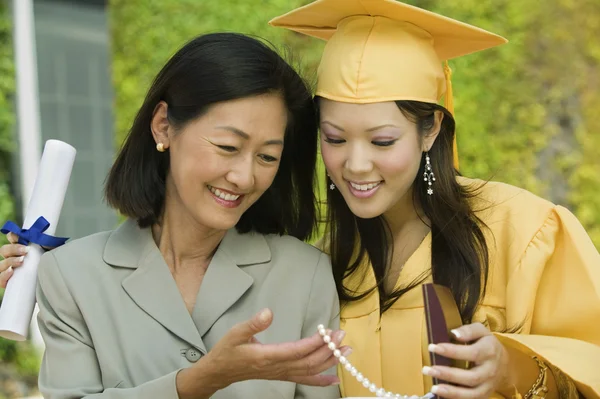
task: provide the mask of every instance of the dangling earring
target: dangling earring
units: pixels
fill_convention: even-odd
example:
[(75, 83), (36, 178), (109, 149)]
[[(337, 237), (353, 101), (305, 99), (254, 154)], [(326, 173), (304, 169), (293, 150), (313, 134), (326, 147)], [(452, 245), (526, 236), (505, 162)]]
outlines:
[(330, 179), (331, 183), (329, 186), (329, 189), (333, 191), (333, 189), (334, 191), (336, 187), (335, 185), (331, 180), (331, 176), (330, 178), (329, 174), (327, 174), (327, 177)]
[(433, 190), (432, 185), (435, 180), (435, 177), (431, 166), (430, 159), (430, 158), (427, 151), (425, 154), (425, 170), (423, 175), (424, 177), (424, 181), (429, 183), (428, 184), (427, 192), (428, 196), (433, 194)]
[(164, 144), (162, 142), (158, 142), (160, 143), (157, 143), (156, 147), (157, 151), (162, 153), (163, 152), (165, 151)]

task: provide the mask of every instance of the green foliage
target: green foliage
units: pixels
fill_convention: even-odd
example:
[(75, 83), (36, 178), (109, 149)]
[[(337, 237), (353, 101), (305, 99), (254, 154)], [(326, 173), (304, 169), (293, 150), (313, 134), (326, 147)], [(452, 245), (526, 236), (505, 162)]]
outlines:
[[(510, 44), (452, 61), (459, 152), (462, 173), (468, 176), (502, 181), (525, 188), (556, 203), (569, 207), (583, 223), (596, 245), (600, 248), (600, 198), (595, 193), (600, 187), (600, 123), (594, 112), (600, 105), (600, 81), (597, 74), (600, 66), (600, 4), (597, 0), (552, 0), (541, 4), (535, 0), (464, 0), (458, 1), (406, 0), (406, 2), (479, 26), (507, 37)], [(186, 41), (196, 35), (221, 30), (261, 35), (279, 46), (290, 46), (299, 57), (306, 73), (313, 78), (323, 45), (321, 41), (268, 26), (266, 21), (310, 0), (216, 1), (178, 0), (111, 0), (111, 11), (114, 63), (113, 75), (116, 91), (117, 141), (122, 141), (153, 77), (171, 54)], [(323, 198), (326, 189), (321, 181), (318, 195)]]
[[(206, 1), (188, 0), (165, 1), (160, 0), (111, 0), (109, 6), (113, 61), (113, 78), (116, 95), (115, 99), (117, 144), (121, 143), (125, 136), (152, 80), (171, 55), (186, 42), (198, 35), (220, 31), (238, 32), (262, 37), (282, 50), (293, 46), (296, 54), (304, 54), (303, 48), (314, 44), (311, 40), (281, 29), (270, 27), (267, 23), (269, 19), (285, 12), (291, 8), (303, 3), (299, 0), (292, 1), (288, 0), (241, 1), (233, 0)], [(304, 63), (315, 64), (320, 53), (313, 51), (303, 55)]]
[(541, 5), (535, 0), (496, 0), (492, 1), (464, 0), (457, 2), (426, 0), (407, 0), (412, 4), (479, 26), (507, 37), (510, 41), (507, 45), (450, 61), (452, 67), (459, 154), (462, 173), (468, 176), (502, 181), (522, 187), (572, 210), (583, 224), (596, 245), (600, 249), (600, 198), (596, 194), (600, 186), (600, 139), (598, 135), (600, 124), (594, 112), (600, 105), (600, 82), (597, 74), (600, 67), (600, 45), (596, 39), (600, 33), (600, 2), (593, 0), (551, 0)]
[(10, 192), (10, 164), (11, 154), (15, 147), (13, 134), (14, 120), (12, 97), (15, 89), (14, 84), (14, 68), (11, 41), (11, 24), (8, 15), (5, 3), (0, 2), (0, 116), (0, 220), (5, 220), (12, 216), (14, 207)]
[[(12, 43), (12, 29), (10, 17), (5, 2), (0, 2), (0, 221), (10, 220), (14, 215), (14, 203), (10, 189), (11, 154), (15, 150), (13, 129), (15, 124), (15, 119), (13, 105), (13, 100), (15, 88)], [(0, 338), (0, 368), (13, 368), (20, 377), (35, 379), (39, 365), (39, 357), (29, 342), (15, 342)], [(0, 239), (0, 246), (7, 242), (3, 234)], [(0, 303), (2, 298), (3, 290), (0, 288)]]

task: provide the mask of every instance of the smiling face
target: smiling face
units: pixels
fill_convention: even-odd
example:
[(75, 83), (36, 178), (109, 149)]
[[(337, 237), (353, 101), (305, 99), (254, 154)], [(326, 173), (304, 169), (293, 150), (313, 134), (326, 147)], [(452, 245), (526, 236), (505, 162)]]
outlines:
[(166, 212), (175, 212), (190, 216), (198, 225), (211, 229), (226, 230), (235, 226), (245, 211), (270, 187), (278, 170), (287, 122), (287, 110), (281, 97), (277, 94), (267, 94), (215, 104), (200, 117), (184, 126), (180, 131), (175, 131), (166, 118), (167, 105), (163, 102), (157, 106), (152, 126), (156, 142), (161, 142), (170, 153), (170, 166), (166, 187)]
[(342, 103), (321, 98), (319, 102), (320, 106), (321, 148), (323, 158), (327, 171), (353, 213), (360, 218), (373, 218), (391, 211), (396, 207), (403, 208), (412, 204), (411, 191), (420, 166), (423, 153), (431, 147), (439, 131), (439, 123), (426, 137), (421, 137), (416, 124), (405, 116), (394, 102), (386, 102), (367, 104)]

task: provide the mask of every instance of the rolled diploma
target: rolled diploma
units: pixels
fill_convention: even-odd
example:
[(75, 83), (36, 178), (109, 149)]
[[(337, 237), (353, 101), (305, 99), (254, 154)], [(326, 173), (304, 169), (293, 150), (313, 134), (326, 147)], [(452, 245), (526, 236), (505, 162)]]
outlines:
[[(45, 144), (31, 198), (28, 204), (24, 221), (23, 228), (27, 229), (42, 215), (50, 224), (49, 228), (43, 233), (54, 236), (68, 185), (76, 153), (75, 148), (68, 144), (57, 140), (48, 140)], [(0, 336), (11, 340), (22, 341), (27, 338), (35, 304), (35, 295), (37, 280), (37, 272), (40, 259), (44, 251), (39, 245), (31, 243), (29, 252), (25, 257), (22, 266), (14, 269), (14, 273), (7, 285), (0, 309)]]

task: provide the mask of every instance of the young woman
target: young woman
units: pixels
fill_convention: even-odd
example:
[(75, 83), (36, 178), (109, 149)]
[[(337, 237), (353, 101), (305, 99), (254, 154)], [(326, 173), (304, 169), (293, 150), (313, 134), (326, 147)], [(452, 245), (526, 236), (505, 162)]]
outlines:
[[(477, 398), (522, 396), (526, 398), (600, 397), (600, 375), (597, 371), (600, 344), (600, 256), (579, 222), (569, 211), (521, 189), (497, 182), (484, 182), (459, 176), (457, 169), (450, 72), (445, 60), (505, 43), (503, 38), (469, 25), (392, 0), (320, 0), (270, 21), (274, 25), (328, 40), (319, 66), (316, 99), (320, 108), (321, 149), (328, 176), (328, 226), (325, 249), (330, 253), (341, 306), (341, 325), (346, 334), (345, 343), (353, 347), (350, 371), (339, 367), (343, 396), (388, 396), (392, 393), (422, 395), (430, 391), (443, 398)], [(455, 339), (467, 345), (443, 344), (427, 347), (421, 285), (430, 281), (449, 287), (458, 306), (464, 326), (454, 331)], [(471, 362), (469, 369), (428, 365), (428, 350), (446, 357)], [(431, 386), (432, 377), (448, 382)], [(445, 93), (446, 107), (437, 105)]]

